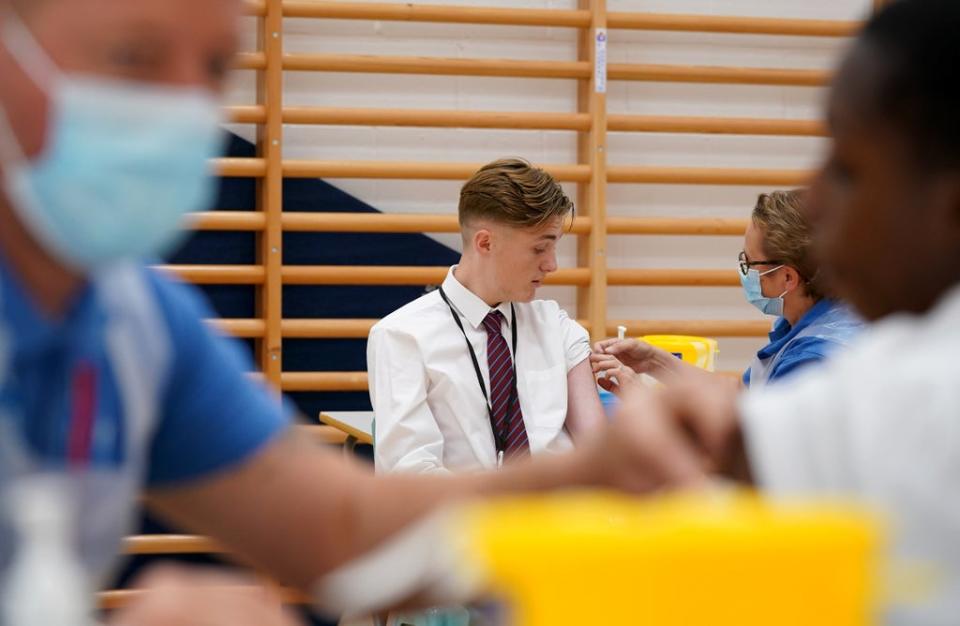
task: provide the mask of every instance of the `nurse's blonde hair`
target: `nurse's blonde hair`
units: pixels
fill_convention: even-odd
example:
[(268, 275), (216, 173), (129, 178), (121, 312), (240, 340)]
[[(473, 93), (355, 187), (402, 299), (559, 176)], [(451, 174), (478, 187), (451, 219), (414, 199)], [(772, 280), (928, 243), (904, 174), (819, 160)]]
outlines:
[(819, 268), (814, 261), (811, 251), (811, 230), (809, 224), (803, 215), (801, 207), (806, 195), (806, 189), (783, 190), (760, 195), (752, 214), (753, 223), (762, 230), (763, 252), (768, 259), (775, 259), (793, 268), (800, 274), (806, 294), (815, 300), (821, 300), (826, 294), (821, 282)]

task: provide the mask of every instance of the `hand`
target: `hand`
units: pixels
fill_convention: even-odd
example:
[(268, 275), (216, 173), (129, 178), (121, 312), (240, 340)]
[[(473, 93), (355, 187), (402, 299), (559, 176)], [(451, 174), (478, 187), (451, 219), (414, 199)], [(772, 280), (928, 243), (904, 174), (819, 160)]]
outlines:
[(706, 475), (703, 456), (674, 418), (661, 393), (641, 385), (632, 385), (624, 388), (620, 408), (609, 426), (596, 438), (591, 440), (586, 451), (588, 467), (598, 472), (597, 484), (638, 493), (645, 493), (666, 488), (697, 488), (705, 485)]
[(649, 373), (656, 365), (662, 351), (649, 343), (635, 339), (617, 339), (613, 338), (597, 342), (594, 346), (594, 351), (591, 357), (591, 362), (594, 366), (594, 374), (604, 370), (602, 366), (608, 363), (610, 358), (631, 369), (632, 373)]
[(302, 622), (286, 612), (275, 593), (257, 584), (248, 577), (211, 568), (192, 568), (167, 564), (151, 568), (135, 584), (144, 593), (128, 605), (112, 614), (107, 624), (111, 626), (302, 626)]
[[(745, 482), (751, 482), (751, 474), (740, 424), (737, 403), (742, 390), (738, 380), (720, 375), (700, 376), (691, 373), (687, 375), (681, 374), (663, 391), (662, 400), (667, 410), (677, 425), (691, 436), (694, 443), (708, 459), (709, 470)], [(643, 407), (624, 407), (628, 411), (638, 411)]]
[(596, 380), (598, 385), (604, 389), (620, 395), (625, 387), (638, 381), (638, 375), (633, 369), (625, 365), (614, 356), (605, 354), (593, 353), (589, 357), (594, 374), (598, 376)]

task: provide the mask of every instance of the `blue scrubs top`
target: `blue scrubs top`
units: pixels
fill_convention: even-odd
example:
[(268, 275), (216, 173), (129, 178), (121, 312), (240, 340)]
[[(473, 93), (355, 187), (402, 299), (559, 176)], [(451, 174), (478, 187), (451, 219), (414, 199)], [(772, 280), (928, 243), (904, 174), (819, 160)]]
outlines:
[[(819, 301), (804, 314), (795, 326), (791, 326), (787, 320), (782, 317), (778, 319), (769, 335), (770, 343), (757, 352), (757, 357), (761, 360), (772, 358), (783, 350), (778, 359), (773, 365), (767, 382), (775, 381), (789, 375), (804, 366), (822, 360), (843, 343), (822, 335), (797, 337), (806, 329), (819, 322), (839, 304), (835, 301), (824, 298)], [(749, 386), (751, 370), (749, 367), (743, 374), (743, 383)], [(843, 340), (848, 339), (850, 334), (848, 326), (843, 332)]]

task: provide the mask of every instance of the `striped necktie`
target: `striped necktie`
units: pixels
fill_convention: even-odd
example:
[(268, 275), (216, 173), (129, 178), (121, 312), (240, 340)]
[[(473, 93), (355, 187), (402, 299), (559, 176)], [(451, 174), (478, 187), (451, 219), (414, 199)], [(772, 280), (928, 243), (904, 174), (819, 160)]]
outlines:
[(517, 393), (516, 378), (513, 362), (508, 345), (501, 332), (501, 326), (505, 316), (499, 311), (494, 309), (483, 319), (483, 326), (487, 333), (487, 356), (491, 394), (491, 404), (494, 432), (498, 441), (503, 442), (504, 453), (508, 458), (529, 453), (529, 444)]

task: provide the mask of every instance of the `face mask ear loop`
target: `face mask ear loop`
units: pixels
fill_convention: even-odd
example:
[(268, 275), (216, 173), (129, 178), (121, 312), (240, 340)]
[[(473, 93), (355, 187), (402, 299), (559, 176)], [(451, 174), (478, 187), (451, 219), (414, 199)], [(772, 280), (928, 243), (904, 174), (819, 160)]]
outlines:
[[(0, 24), (0, 40), (17, 62), (26, 75), (42, 90), (49, 92), (49, 87), (61, 72), (24, 23), (12, 8), (2, 13), (2, 24)], [(0, 165), (3, 169), (3, 178), (5, 182), (10, 181), (10, 169), (28, 160), (14, 130), (8, 114), (4, 107), (0, 106)]]
[[(776, 267), (761, 273), (758, 273), (758, 278), (774, 272), (787, 266), (783, 265), (780, 265)], [(782, 300), (785, 295), (791, 291), (788, 289), (783, 292), (783, 293), (776, 297)], [(762, 295), (762, 286), (761, 288), (761, 297)]]
[(786, 266), (782, 264), (778, 266), (766, 271), (757, 274), (761, 277), (774, 272)]
[(39, 88), (45, 91), (49, 91), (49, 87), (61, 73), (61, 71), (19, 16), (12, 9), (4, 12), (2, 27), (0, 27), (0, 35), (8, 51), (16, 60), (22, 69)]

